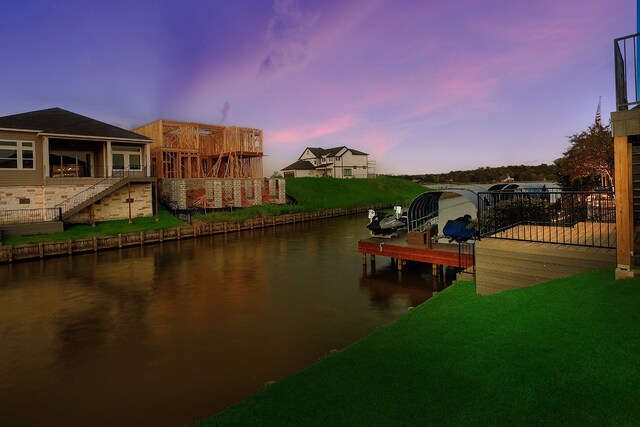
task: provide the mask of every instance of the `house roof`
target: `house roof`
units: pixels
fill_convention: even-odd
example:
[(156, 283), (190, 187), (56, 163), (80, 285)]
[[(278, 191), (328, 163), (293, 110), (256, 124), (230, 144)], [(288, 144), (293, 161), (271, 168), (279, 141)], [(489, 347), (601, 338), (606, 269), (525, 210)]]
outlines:
[(314, 156), (319, 157), (324, 156), (335, 157), (339, 152), (343, 150), (347, 150), (351, 151), (355, 155), (368, 155), (368, 154), (357, 150), (351, 149), (345, 146), (338, 146), (340, 147), (335, 147), (327, 149), (316, 147), (307, 147), (306, 150), (309, 150)]
[(138, 140), (151, 142), (150, 138), (125, 129), (120, 128), (88, 117), (59, 108), (46, 109), (12, 115), (0, 117), (0, 128), (32, 130), (49, 134), (98, 137), (105, 138)]
[(315, 167), (311, 162), (307, 161), (299, 160), (286, 167), (282, 169), (283, 171), (290, 170), (313, 170), (316, 168)]

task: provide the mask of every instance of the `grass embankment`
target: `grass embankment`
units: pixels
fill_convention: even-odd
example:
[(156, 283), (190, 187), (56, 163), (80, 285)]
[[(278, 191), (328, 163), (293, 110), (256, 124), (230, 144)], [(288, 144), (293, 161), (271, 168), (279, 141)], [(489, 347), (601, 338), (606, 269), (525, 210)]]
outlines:
[(147, 217), (133, 218), (130, 225), (127, 220), (118, 220), (101, 222), (97, 223), (95, 227), (87, 224), (72, 224), (65, 226), (64, 232), (53, 233), (41, 235), (23, 236), (3, 239), (1, 244), (9, 245), (55, 241), (60, 241), (87, 238), (98, 236), (103, 236), (168, 228), (185, 225), (186, 223), (179, 220), (168, 211), (161, 206), (158, 213), (158, 222), (155, 216)]
[(331, 355), (310, 368), (276, 383), (248, 400), (205, 421), (201, 425), (503, 425), (627, 425), (640, 423), (640, 285), (640, 279), (615, 282), (611, 270), (583, 274), (523, 289), (486, 296), (476, 296), (473, 282), (459, 282), (408, 313), (401, 319), (342, 351)]
[[(349, 180), (326, 178), (299, 178), (286, 180), (286, 193), (298, 201), (296, 205), (265, 205), (239, 209), (232, 211), (221, 211), (195, 217), (196, 220), (208, 222), (226, 222), (233, 223), (242, 222), (248, 219), (302, 212), (308, 212), (327, 209), (363, 206), (377, 204), (392, 204), (406, 202), (425, 191), (425, 187), (398, 178), (381, 177), (374, 179), (355, 179)], [(3, 239), (2, 244), (9, 245), (78, 239), (143, 231), (176, 227), (186, 224), (171, 215), (168, 211), (160, 206), (159, 221), (155, 222), (155, 217), (133, 219), (133, 224), (129, 224), (127, 220), (100, 222), (94, 227), (87, 225), (68, 225), (64, 232)]]
[(425, 187), (403, 179), (388, 177), (379, 177), (375, 179), (344, 179), (322, 178), (292, 178), (286, 180), (286, 193), (297, 201), (297, 204), (289, 205), (267, 205), (245, 208), (231, 212), (223, 211), (197, 216), (196, 219), (208, 222), (241, 222), (248, 219), (303, 212), (307, 212), (337, 208), (344, 208), (382, 204), (406, 203), (425, 191)]

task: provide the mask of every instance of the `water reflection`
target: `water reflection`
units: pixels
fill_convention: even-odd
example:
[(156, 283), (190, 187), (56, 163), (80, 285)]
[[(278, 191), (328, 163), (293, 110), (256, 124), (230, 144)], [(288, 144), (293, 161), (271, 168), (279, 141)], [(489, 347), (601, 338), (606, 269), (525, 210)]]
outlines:
[(364, 217), (331, 219), (308, 223), (129, 249), (0, 266), (0, 401), (0, 420), (9, 425), (180, 425), (209, 416), (261, 389), (266, 381), (276, 380), (312, 364), (329, 351), (345, 347), (391, 321), (431, 296), (433, 282), (428, 267), (410, 266), (400, 274), (381, 257), (377, 271), (363, 275), (357, 240), (366, 236)]

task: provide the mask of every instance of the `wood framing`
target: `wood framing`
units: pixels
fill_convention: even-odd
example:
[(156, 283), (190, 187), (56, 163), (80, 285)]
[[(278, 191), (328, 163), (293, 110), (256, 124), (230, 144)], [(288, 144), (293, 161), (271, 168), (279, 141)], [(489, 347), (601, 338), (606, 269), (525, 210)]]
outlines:
[(173, 179), (198, 178), (262, 178), (263, 132), (258, 129), (187, 122), (158, 120), (137, 128), (135, 132), (149, 137), (154, 141), (151, 145), (151, 160), (156, 177)]

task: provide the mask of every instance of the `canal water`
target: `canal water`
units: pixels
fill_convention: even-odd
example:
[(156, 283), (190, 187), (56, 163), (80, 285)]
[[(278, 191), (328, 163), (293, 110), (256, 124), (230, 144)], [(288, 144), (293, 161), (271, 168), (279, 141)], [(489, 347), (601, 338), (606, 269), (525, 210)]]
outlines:
[(428, 266), (410, 265), (399, 274), (386, 258), (379, 257), (375, 273), (363, 271), (361, 255), (357, 252), (357, 240), (367, 237), (365, 215), (322, 220), (247, 232), (170, 242), (164, 244), (0, 266), (0, 425), (136, 425), (173, 426), (190, 423), (214, 414), (264, 388), (265, 384), (306, 368), (333, 350), (342, 349), (399, 317), (431, 296), (434, 283)]

